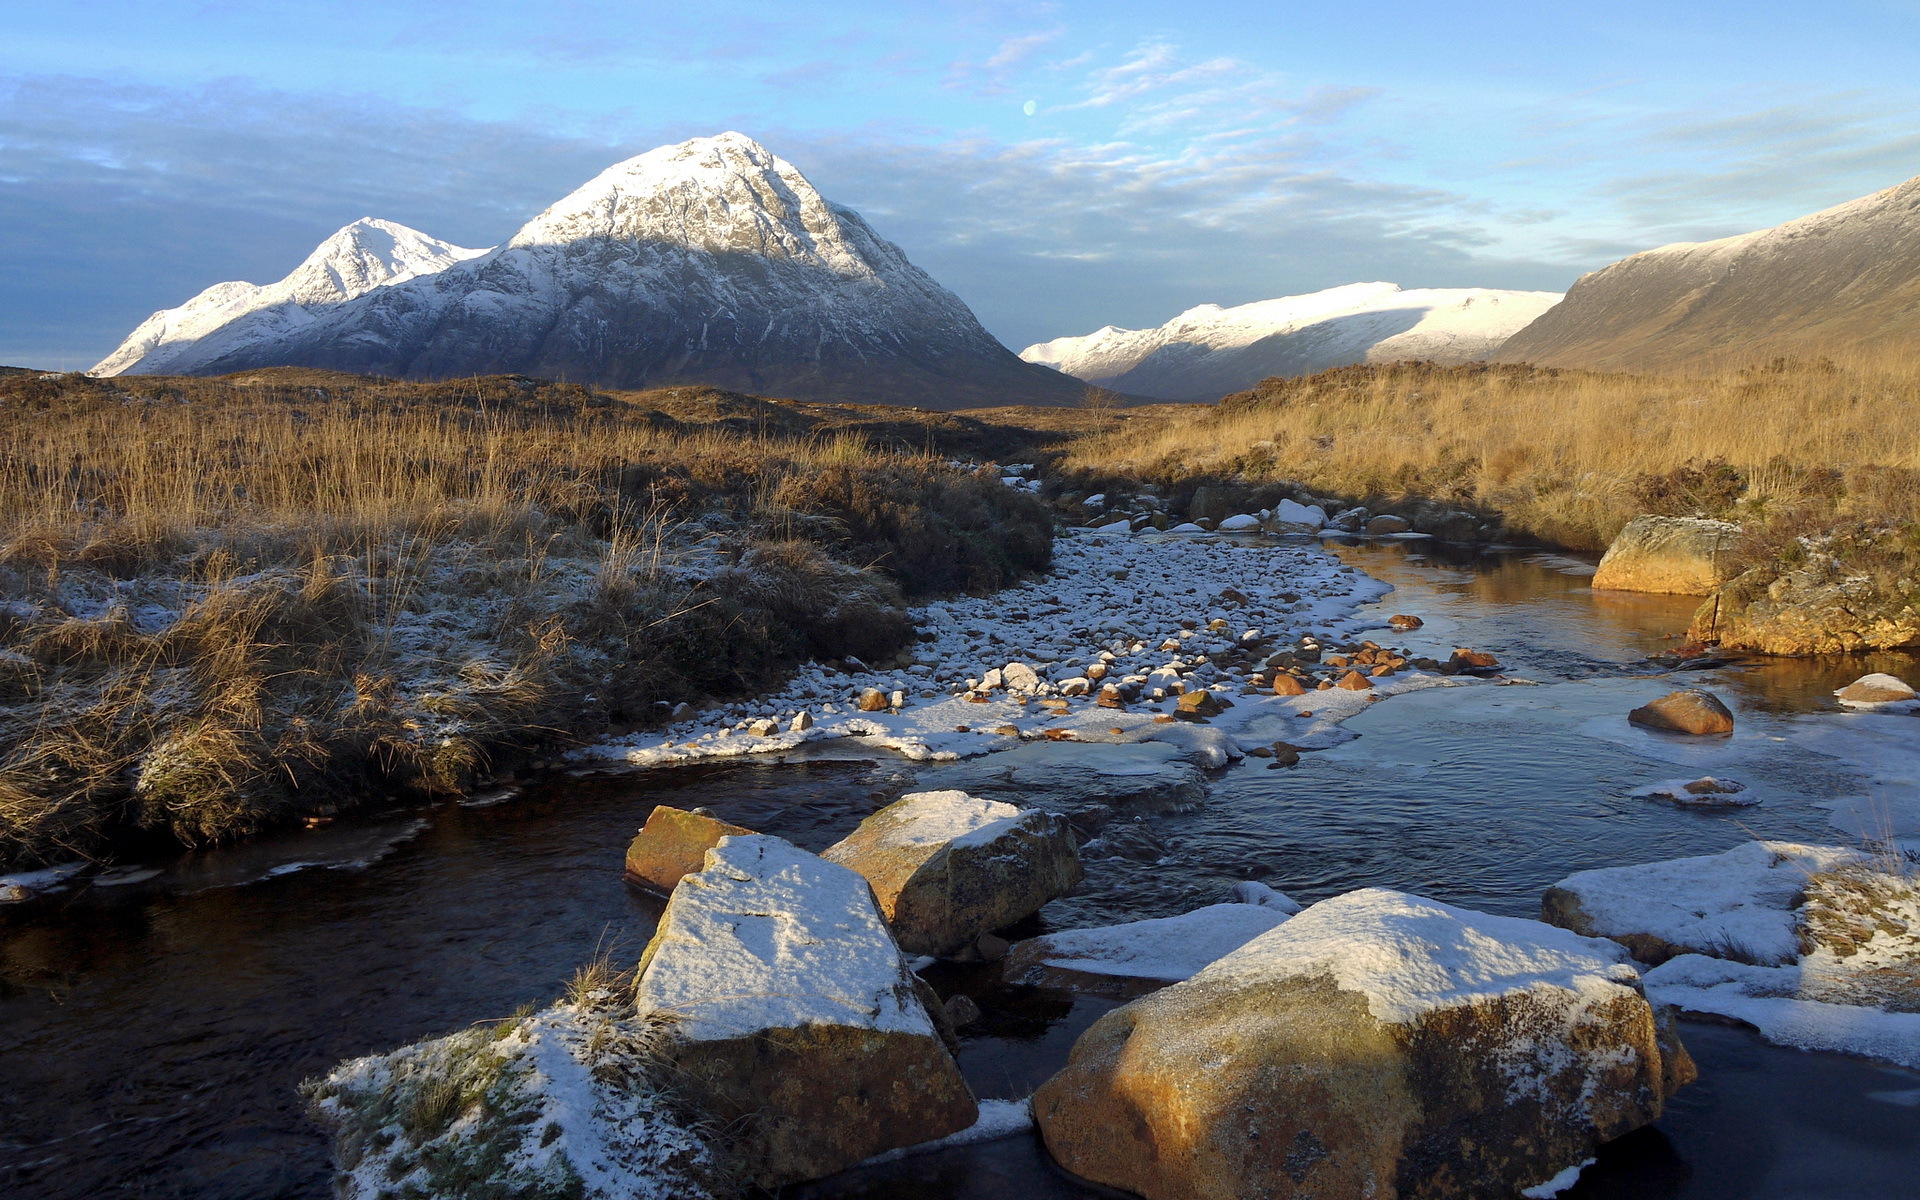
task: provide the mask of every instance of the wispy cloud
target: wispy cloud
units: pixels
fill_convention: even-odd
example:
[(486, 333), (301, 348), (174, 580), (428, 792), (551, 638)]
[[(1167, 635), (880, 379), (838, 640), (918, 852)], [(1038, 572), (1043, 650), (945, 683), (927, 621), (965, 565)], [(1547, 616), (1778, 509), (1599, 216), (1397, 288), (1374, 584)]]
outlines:
[(1056, 28), (1010, 36), (1002, 40), (991, 54), (980, 61), (957, 60), (949, 65), (943, 81), (946, 87), (986, 97), (1007, 95), (1014, 91), (1013, 82), (1042, 50), (1058, 41), (1065, 31)]

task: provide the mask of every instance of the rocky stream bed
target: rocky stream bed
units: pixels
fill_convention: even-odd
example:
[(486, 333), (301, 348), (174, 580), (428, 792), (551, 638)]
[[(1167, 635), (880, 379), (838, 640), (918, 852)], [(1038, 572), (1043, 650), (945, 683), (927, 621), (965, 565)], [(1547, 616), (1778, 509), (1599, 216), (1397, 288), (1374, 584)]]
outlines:
[[(1852, 847), (1865, 835), (1920, 836), (1920, 727), (1893, 712), (1842, 712), (1830, 693), (1869, 670), (1915, 677), (1909, 658), (1881, 655), (1671, 673), (1653, 661), (1685, 627), (1693, 601), (1593, 592), (1581, 561), (1411, 539), (1328, 545), (1288, 538), (1079, 534), (1063, 540), (1055, 574), (1010, 594), (923, 609), (924, 653), (901, 671), (809, 670), (760, 703), (592, 749), (562, 771), (466, 801), (43, 886), (46, 897), (0, 923), (0, 1178), (22, 1195), (326, 1196), (329, 1147), (294, 1088), (338, 1063), (548, 1005), (582, 961), (636, 959), (661, 917), (662, 901), (621, 881), (621, 851), (656, 804), (695, 809), (817, 853), (902, 794), (944, 788), (1063, 813), (1074, 827), (1085, 878), (1007, 936), (1180, 916), (1260, 884), (1305, 903), (1385, 887), (1500, 917), (1539, 917), (1542, 892), (1577, 872), (1720, 853), (1758, 838)], [(1886, 1061), (1768, 1043), (1745, 1027), (1690, 1020), (1680, 1030), (1702, 1079), (1676, 1093), (1657, 1122), (1606, 1145), (1562, 1196), (1842, 1196), (1902, 1194), (1920, 1165), (1920, 1075)], [(1062, 1069), (1072, 1043), (1128, 993), (1014, 971), (1004, 962), (941, 961), (918, 972), (947, 1008), (978, 1012), (957, 1031), (958, 1072), (979, 1101), (1019, 1102)], [(1101, 1196), (1057, 1166), (1022, 1117), (982, 1130), (1002, 1135), (861, 1167), (787, 1191), (806, 1196)], [(1734, 709), (1735, 734), (1703, 743), (1630, 725), (1626, 712), (1673, 688), (1704, 683)], [(1737, 778), (1752, 805), (1697, 807), (1645, 795), (1651, 785), (1706, 776)], [(1317, 651), (1293, 659), (1302, 694), (1273, 696), (1275, 653), (1299, 652), (1304, 634)], [(1233, 703), (1200, 723), (1172, 719), (1184, 696), (1202, 691)], [(1463, 645), (1496, 657), (1498, 674), (1438, 670)], [(1419, 614), (1420, 628), (1388, 629), (1387, 616)], [(1034, 672), (1007, 688), (1016, 661)]]

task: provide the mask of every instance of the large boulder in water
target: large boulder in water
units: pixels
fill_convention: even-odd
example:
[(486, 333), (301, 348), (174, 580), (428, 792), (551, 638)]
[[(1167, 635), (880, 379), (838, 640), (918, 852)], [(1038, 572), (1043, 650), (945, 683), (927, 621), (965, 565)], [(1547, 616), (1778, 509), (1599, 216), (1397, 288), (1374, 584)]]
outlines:
[(824, 851), (822, 857), (865, 876), (901, 947), (910, 953), (965, 957), (979, 936), (1037, 912), (1046, 902), (1068, 893), (1084, 877), (1071, 827), (1063, 816), (974, 797), (959, 791), (911, 793), (869, 817), (845, 839)]
[(1672, 1029), (1646, 1000), (1623, 948), (1528, 920), (1487, 916), (1388, 890), (1368, 889), (1318, 903), (1190, 978), (1105, 1015), (1080, 1038), (1065, 1069), (1037, 1090), (1033, 1110), (1050, 1152), (1075, 1174), (1156, 1200), (1235, 1200), (1239, 1198), (1507, 1196), (1542, 1183), (1591, 1158), (1597, 1145), (1658, 1119), (1667, 1097), (1694, 1074)]
[(771, 836), (725, 837), (708, 853), (703, 871), (686, 876), (676, 888), (642, 960), (634, 999), (638, 1017), (670, 1019), (660, 1051), (692, 1102), (723, 1130), (746, 1178), (765, 1189), (832, 1174), (874, 1154), (950, 1134), (974, 1123), (977, 1105), (916, 991), (916, 985), (861, 876)]
[(1739, 526), (1723, 521), (1647, 515), (1635, 518), (1627, 524), (1606, 551), (1591, 582), (1595, 589), (1632, 591), (1688, 595), (1708, 595), (1729, 578)]
[(706, 853), (724, 837), (748, 835), (753, 831), (698, 813), (658, 804), (627, 848), (624, 869), (626, 878), (637, 885), (662, 893), (671, 893), (682, 876), (703, 869)]
[(1630, 711), (1628, 718), (1631, 723), (1662, 731), (1692, 735), (1730, 734), (1734, 728), (1734, 716), (1723, 702), (1710, 692), (1696, 688), (1673, 692)]

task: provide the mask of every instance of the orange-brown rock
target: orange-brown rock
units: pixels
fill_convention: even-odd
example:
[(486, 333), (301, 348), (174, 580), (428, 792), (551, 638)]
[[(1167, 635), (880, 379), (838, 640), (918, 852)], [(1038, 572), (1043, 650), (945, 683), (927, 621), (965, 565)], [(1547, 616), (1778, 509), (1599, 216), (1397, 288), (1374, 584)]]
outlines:
[(1273, 694), (1280, 696), (1292, 696), (1305, 694), (1307, 690), (1297, 677), (1290, 674), (1281, 673), (1276, 675), (1272, 688)]
[(625, 863), (625, 877), (631, 882), (662, 893), (671, 893), (684, 875), (701, 870), (707, 853), (722, 837), (749, 834), (753, 831), (699, 814), (662, 805), (656, 806), (627, 849)]
[(1416, 616), (1404, 614), (1397, 614), (1389, 617), (1389, 626), (1398, 631), (1407, 631), (1423, 627), (1424, 621)]
[(1032, 1110), (1049, 1151), (1068, 1171), (1153, 1200), (1325, 1200), (1515, 1196), (1592, 1157), (1598, 1145), (1659, 1119), (1666, 1099), (1695, 1073), (1670, 1019), (1650, 1006), (1621, 947), (1530, 921), (1488, 916), (1381, 889), (1367, 889), (1318, 903), (1188, 979), (1104, 1015), (1074, 1045), (1067, 1067), (1036, 1091)]
[(1631, 711), (1628, 718), (1631, 723), (1658, 730), (1694, 735), (1730, 734), (1734, 728), (1734, 717), (1726, 705), (1710, 692), (1697, 688), (1673, 692)]
[(1342, 689), (1358, 691), (1371, 689), (1373, 685), (1370, 679), (1356, 671), (1348, 671), (1338, 682), (1335, 686)]

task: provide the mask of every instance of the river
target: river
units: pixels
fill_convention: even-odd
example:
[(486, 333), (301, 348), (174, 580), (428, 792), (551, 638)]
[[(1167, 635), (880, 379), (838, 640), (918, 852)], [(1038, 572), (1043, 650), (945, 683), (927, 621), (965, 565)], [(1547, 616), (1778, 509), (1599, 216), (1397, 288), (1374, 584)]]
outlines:
[[(294, 1086), (337, 1062), (552, 1001), (575, 968), (599, 954), (632, 959), (650, 933), (659, 905), (620, 881), (623, 846), (653, 805), (706, 806), (725, 819), (821, 849), (920, 778), (913, 763), (824, 761), (733, 764), (549, 780), (489, 803), (443, 803), (127, 871), (30, 911), (0, 913), (0, 1181), (12, 1197), (326, 1197), (326, 1142), (304, 1116)], [(1686, 625), (1692, 601), (1593, 594), (1577, 560), (1400, 543), (1334, 548), (1346, 561), (1396, 586), (1381, 608), (1423, 616), (1424, 629), (1393, 640), (1423, 653), (1462, 644), (1493, 651), (1525, 685), (1420, 691), (1374, 706), (1348, 726), (1361, 737), (1281, 771), (1253, 759), (1217, 774), (1204, 808), (1151, 821), (1152, 859), (1093, 862), (1088, 893), (1051, 907), (1031, 928), (1163, 916), (1222, 898), (1232, 881), (1258, 877), (1306, 902), (1362, 885), (1394, 886), (1491, 912), (1535, 916), (1541, 889), (1573, 870), (1717, 851), (1754, 836), (1843, 842), (1814, 800), (1860, 789), (1862, 765), (1818, 753), (1803, 715), (1831, 707), (1831, 689), (1871, 669), (1916, 677), (1911, 658), (1872, 656), (1652, 678), (1644, 660)], [(1612, 1143), (1566, 1197), (1851, 1197), (1920, 1195), (1920, 1075), (1850, 1058), (1771, 1047), (1741, 1028), (1688, 1020), (1684, 1035), (1703, 1072), (1658, 1125)], [(928, 972), (937, 989), (974, 995), (986, 1016), (963, 1032), (961, 1065), (981, 1097), (1020, 1097), (1060, 1066), (1075, 1036), (1117, 1001), (1000, 984), (995, 966), (940, 966)], [(1065, 1177), (1025, 1135), (850, 1172), (788, 1193), (808, 1197), (1080, 1197), (1110, 1194)], [(1694, 681), (1720, 690), (1741, 714), (1736, 738), (1707, 751), (1629, 729), (1625, 709)], [(1764, 802), (1735, 814), (1689, 811), (1627, 795), (1641, 783), (1731, 768)]]

